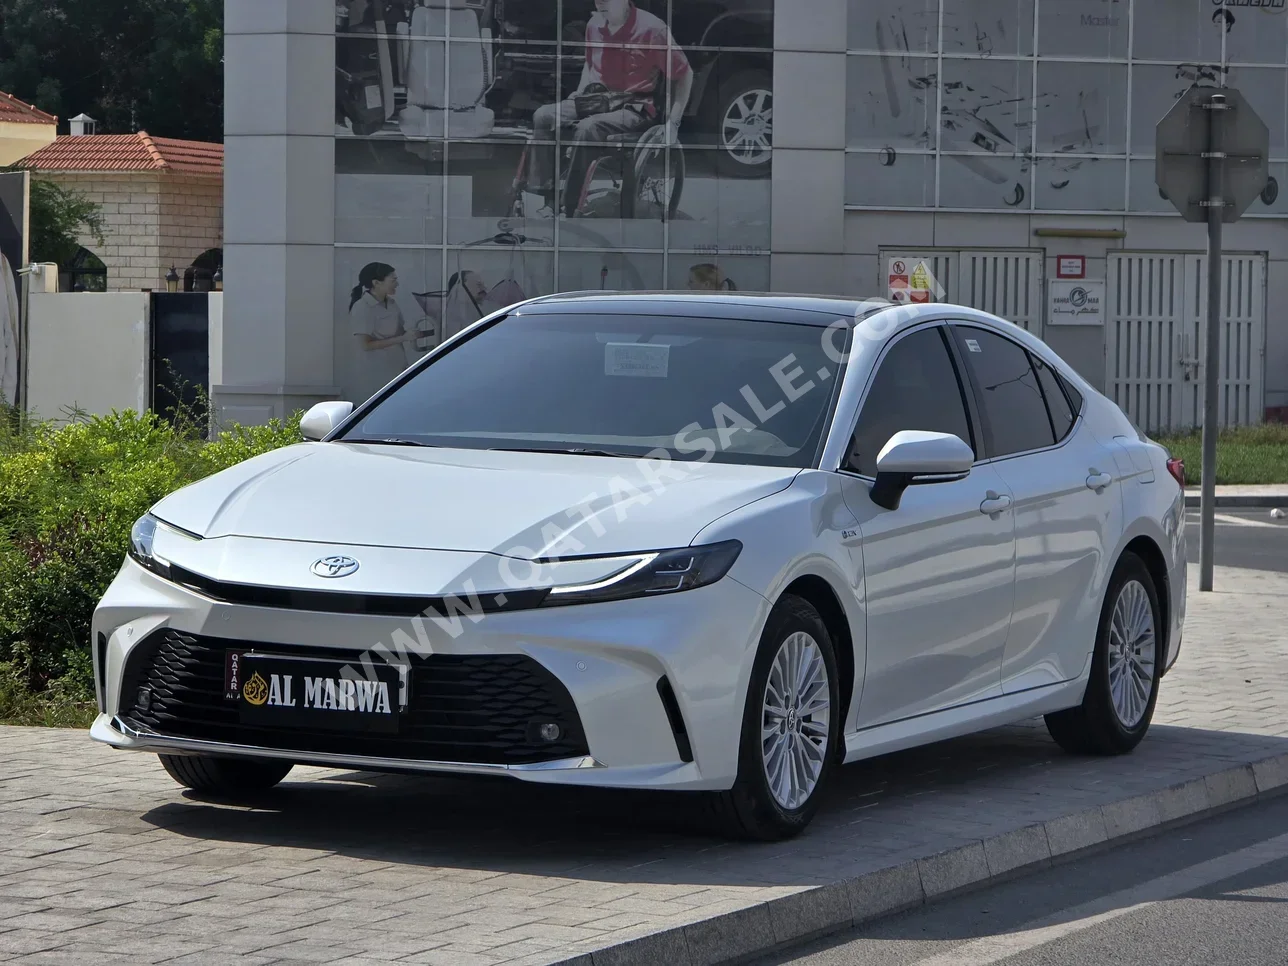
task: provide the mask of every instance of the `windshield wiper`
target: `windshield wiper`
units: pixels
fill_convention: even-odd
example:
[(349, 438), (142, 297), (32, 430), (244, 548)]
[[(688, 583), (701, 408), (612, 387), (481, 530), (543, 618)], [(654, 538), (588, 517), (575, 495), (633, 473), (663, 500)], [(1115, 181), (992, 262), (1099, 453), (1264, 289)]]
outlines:
[(347, 437), (337, 441), (355, 443), (369, 443), (385, 445), (419, 447), (438, 448), (433, 444), (400, 437), (377, 438), (357, 437)]
[(490, 451), (525, 453), (580, 455), (617, 458), (635, 458), (635, 454), (591, 448), (569, 447), (491, 447)]

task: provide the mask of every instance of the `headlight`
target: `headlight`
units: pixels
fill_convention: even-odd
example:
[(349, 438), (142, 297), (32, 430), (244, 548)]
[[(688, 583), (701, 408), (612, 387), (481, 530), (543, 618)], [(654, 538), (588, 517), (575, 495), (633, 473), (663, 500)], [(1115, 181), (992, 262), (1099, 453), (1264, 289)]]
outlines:
[(593, 582), (553, 587), (543, 602), (543, 606), (598, 602), (673, 593), (701, 587), (718, 581), (729, 571), (742, 549), (742, 544), (736, 540), (703, 546), (645, 553), (606, 559), (606, 564), (619, 559), (622, 566), (611, 574)]
[(170, 562), (154, 555), (153, 549), (157, 528), (165, 525), (149, 512), (135, 522), (131, 530), (130, 539), (129, 556), (146, 569), (168, 579), (170, 575)]

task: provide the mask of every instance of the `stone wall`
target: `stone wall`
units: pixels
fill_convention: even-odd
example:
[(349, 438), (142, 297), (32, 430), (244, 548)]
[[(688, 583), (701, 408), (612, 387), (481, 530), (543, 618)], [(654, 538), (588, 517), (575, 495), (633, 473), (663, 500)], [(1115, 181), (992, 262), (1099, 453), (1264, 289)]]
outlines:
[(107, 283), (109, 291), (126, 291), (147, 288), (164, 288), (163, 270), (157, 271), (160, 260), (159, 235), (161, 200), (161, 182), (155, 173), (41, 173), (36, 176), (77, 192), (100, 207), (105, 244), (101, 245), (91, 236), (83, 235), (79, 240), (81, 245), (104, 261), (107, 271)]
[(167, 174), (162, 182), (159, 235), (161, 277), (173, 264), (182, 278), (185, 268), (207, 250), (222, 247), (223, 229), (223, 194), (222, 179)]
[(105, 245), (86, 234), (79, 239), (81, 245), (99, 257), (107, 268), (108, 291), (165, 290), (165, 275), (173, 263), (182, 277), (183, 271), (199, 255), (222, 244), (222, 181), (218, 179), (165, 174), (160, 172), (124, 173), (41, 173), (36, 176), (77, 192), (101, 207)]

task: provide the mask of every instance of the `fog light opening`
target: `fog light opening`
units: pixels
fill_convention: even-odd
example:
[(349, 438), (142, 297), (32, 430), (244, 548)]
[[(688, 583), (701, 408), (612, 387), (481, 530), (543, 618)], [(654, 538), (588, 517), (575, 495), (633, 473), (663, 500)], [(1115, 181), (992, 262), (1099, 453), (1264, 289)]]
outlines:
[(561, 727), (557, 723), (551, 722), (546, 722), (539, 725), (538, 732), (540, 739), (545, 742), (552, 743), (559, 740), (563, 734)]

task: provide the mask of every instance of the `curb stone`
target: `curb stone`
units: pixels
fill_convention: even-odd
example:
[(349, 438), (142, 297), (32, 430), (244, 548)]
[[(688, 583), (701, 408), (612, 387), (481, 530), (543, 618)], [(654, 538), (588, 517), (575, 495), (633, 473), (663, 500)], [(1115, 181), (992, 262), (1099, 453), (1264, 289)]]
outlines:
[[(1219, 495), (1215, 496), (1214, 505), (1215, 509), (1252, 508), (1263, 508), (1288, 507), (1288, 495)], [(1185, 506), (1192, 509), (1200, 507), (1200, 496), (1188, 493), (1185, 496)]]
[(1178, 821), (1192, 821), (1288, 788), (1288, 753), (1248, 763), (1162, 789), (1013, 830), (952, 849), (720, 915), (558, 961), (555, 966), (719, 966), (765, 955), (785, 946), (832, 933), (994, 883), (1088, 849), (1125, 842)]

